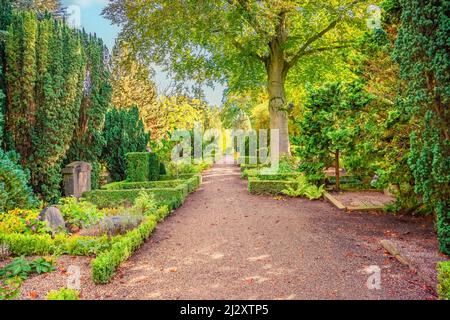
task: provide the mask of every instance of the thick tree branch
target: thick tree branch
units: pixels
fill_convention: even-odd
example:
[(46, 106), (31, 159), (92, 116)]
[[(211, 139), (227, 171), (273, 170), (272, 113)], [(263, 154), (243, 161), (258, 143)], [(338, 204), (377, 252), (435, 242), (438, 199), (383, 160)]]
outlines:
[[(306, 54), (310, 55), (316, 52), (327, 51), (323, 48), (318, 48), (321, 50), (315, 51), (318, 49), (312, 49), (308, 50), (309, 46), (310, 46), (315, 42), (320, 39), (326, 34), (335, 28), (338, 24), (344, 17), (340, 15), (334, 20), (324, 29), (310, 38), (301, 46), (299, 50), (287, 64), (287, 69), (289, 69), (296, 65), (300, 58)], [(349, 9), (354, 6), (361, 2), (360, 0), (356, 0), (345, 6), (339, 8), (342, 13), (345, 9)], [(332, 47), (332, 49), (339, 49), (336, 47)]]
[(301, 46), (299, 50), (287, 64), (287, 66), (289, 69), (293, 67), (299, 61), (302, 56), (304, 56), (309, 46), (321, 38), (327, 33), (334, 29), (337, 25), (340, 20), (340, 18), (333, 21), (324, 29), (318, 33), (311, 37)]

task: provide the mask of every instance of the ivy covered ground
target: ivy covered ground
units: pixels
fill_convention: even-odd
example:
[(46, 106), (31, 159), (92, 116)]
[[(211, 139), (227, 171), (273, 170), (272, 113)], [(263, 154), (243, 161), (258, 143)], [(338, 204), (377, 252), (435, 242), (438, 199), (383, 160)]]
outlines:
[[(70, 265), (80, 265), (82, 274), (80, 295), (84, 299), (323, 299), (436, 299), (435, 293), (423, 280), (384, 251), (378, 243), (382, 239), (407, 242), (415, 247), (411, 249), (436, 255), (437, 243), (431, 222), (423, 218), (415, 218), (373, 213), (347, 213), (340, 211), (324, 201), (312, 201), (297, 198), (293, 199), (249, 195), (245, 181), (241, 180), (239, 171), (235, 166), (218, 165), (205, 173), (201, 188), (189, 197), (183, 206), (175, 211), (165, 222), (159, 225), (149, 241), (121, 266), (112, 281), (106, 285), (94, 285), (91, 279), (90, 258), (61, 256), (58, 261), (56, 272), (33, 277), (22, 284), (21, 299), (45, 299), (47, 292), (64, 287), (67, 281), (67, 270)], [(368, 290), (366, 284), (368, 276), (363, 270), (372, 265), (380, 265), (382, 277), (381, 290)], [(429, 270), (434, 270), (435, 260)]]

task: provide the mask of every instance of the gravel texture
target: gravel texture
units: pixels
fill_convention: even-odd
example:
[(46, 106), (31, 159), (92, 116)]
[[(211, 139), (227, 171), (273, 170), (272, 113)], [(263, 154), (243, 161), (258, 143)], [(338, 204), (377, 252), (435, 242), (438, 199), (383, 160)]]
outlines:
[[(69, 265), (79, 266), (81, 270), (81, 294), (83, 299), (436, 299), (435, 294), (418, 276), (385, 253), (378, 243), (382, 239), (395, 239), (408, 242), (428, 241), (425, 250), (438, 251), (431, 221), (422, 219), (369, 213), (344, 213), (324, 201), (310, 201), (302, 199), (288, 199), (248, 195), (246, 181), (239, 179), (239, 168), (229, 165), (217, 165), (205, 174), (201, 188), (187, 199), (186, 203), (157, 228), (150, 240), (124, 264), (110, 284), (101, 286), (94, 285), (91, 280), (90, 259), (83, 257), (61, 257), (58, 262), (59, 271), (46, 275), (34, 277), (24, 282), (21, 299), (43, 299), (49, 290), (64, 287), (67, 280)], [(374, 265), (381, 267), (381, 290), (369, 290), (366, 285), (369, 276), (366, 272), (367, 268)]]

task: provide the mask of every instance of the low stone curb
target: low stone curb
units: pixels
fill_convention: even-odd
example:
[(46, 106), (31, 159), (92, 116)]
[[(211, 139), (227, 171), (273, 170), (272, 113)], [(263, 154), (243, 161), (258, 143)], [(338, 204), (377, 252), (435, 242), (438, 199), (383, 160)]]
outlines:
[(407, 266), (421, 278), (427, 285), (429, 287), (433, 290), (433, 292), (437, 294), (437, 288), (435, 287), (435, 283), (434, 283), (426, 276), (425, 276), (423, 272), (414, 265), (412, 261), (411, 261), (403, 255), (398, 247), (392, 242), (388, 240), (385, 239), (380, 241), (380, 245), (390, 254), (394, 257), (402, 264)]

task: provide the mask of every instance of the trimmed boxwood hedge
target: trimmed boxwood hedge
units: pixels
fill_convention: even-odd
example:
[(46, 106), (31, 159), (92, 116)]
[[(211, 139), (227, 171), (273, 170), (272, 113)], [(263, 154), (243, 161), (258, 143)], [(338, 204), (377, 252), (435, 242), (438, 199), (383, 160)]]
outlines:
[(150, 160), (148, 152), (134, 152), (132, 153), (128, 153), (125, 155), (126, 161), (126, 177), (127, 181), (132, 182), (138, 182), (147, 181), (149, 176), (149, 170)]
[(157, 154), (153, 153), (148, 153), (149, 162), (148, 171), (148, 180), (151, 181), (158, 181), (159, 179), (161, 169), (161, 165), (159, 160)]
[(244, 171), (243, 172), (241, 176), (243, 179), (250, 178), (250, 177), (257, 178), (261, 180), (274, 180), (278, 181), (283, 180), (294, 180), (303, 174), (299, 172), (288, 173), (266, 174), (261, 174), (261, 171), (256, 169), (248, 169)]
[(450, 300), (450, 261), (446, 261), (438, 264), (438, 288), (439, 298), (442, 300)]
[(298, 182), (294, 181), (289, 181), (283, 180), (279, 181), (275, 180), (262, 180), (254, 178), (249, 178), (248, 186), (248, 190), (251, 194), (262, 195), (278, 195), (282, 194), (282, 190), (286, 189), (290, 187), (294, 188), (294, 189), (298, 188)]
[(189, 186), (186, 184), (182, 184), (174, 188), (139, 189), (119, 190), (97, 190), (84, 193), (83, 196), (86, 200), (93, 203), (100, 208), (115, 207), (122, 205), (127, 202), (134, 203), (134, 201), (138, 196), (141, 191), (143, 191), (154, 196), (159, 205), (166, 205), (173, 209), (180, 207), (189, 193)]
[(156, 181), (134, 182), (130, 182), (124, 181), (111, 183), (103, 186), (101, 189), (106, 190), (120, 190), (139, 189), (143, 189), (166, 188), (173, 188), (178, 186), (181, 184), (185, 183), (185, 180), (170, 180), (166, 181)]
[(156, 217), (150, 216), (137, 228), (129, 232), (113, 243), (111, 249), (100, 254), (91, 262), (92, 272), (92, 277), (94, 282), (100, 284), (105, 284), (109, 282), (115, 273), (120, 264), (128, 259), (142, 244), (150, 235), (156, 227), (157, 223)]
[(175, 188), (183, 184), (188, 184), (189, 193), (194, 191), (198, 188), (201, 183), (202, 179), (201, 175), (197, 175), (185, 180), (176, 180), (158, 181), (136, 182), (129, 182), (125, 181), (108, 184), (102, 187), (103, 190), (119, 190), (142, 189), (156, 189)]
[(140, 226), (122, 236), (118, 236), (113, 239), (111, 249), (101, 253), (91, 262), (92, 270), (92, 277), (94, 282), (100, 284), (105, 284), (109, 282), (122, 262), (126, 261), (150, 236), (155, 228), (158, 222), (161, 221), (170, 214), (170, 210), (166, 207), (161, 207), (152, 215), (148, 216)]
[(42, 255), (40, 256), (59, 254), (65, 254), (77, 256), (93, 256), (103, 251), (110, 249), (111, 245), (107, 236), (99, 237), (68, 237), (65, 235), (56, 235), (54, 239), (49, 235), (37, 235), (19, 234), (15, 233), (11, 234), (0, 233), (0, 244), (6, 244), (11, 253), (18, 256), (23, 256)]

